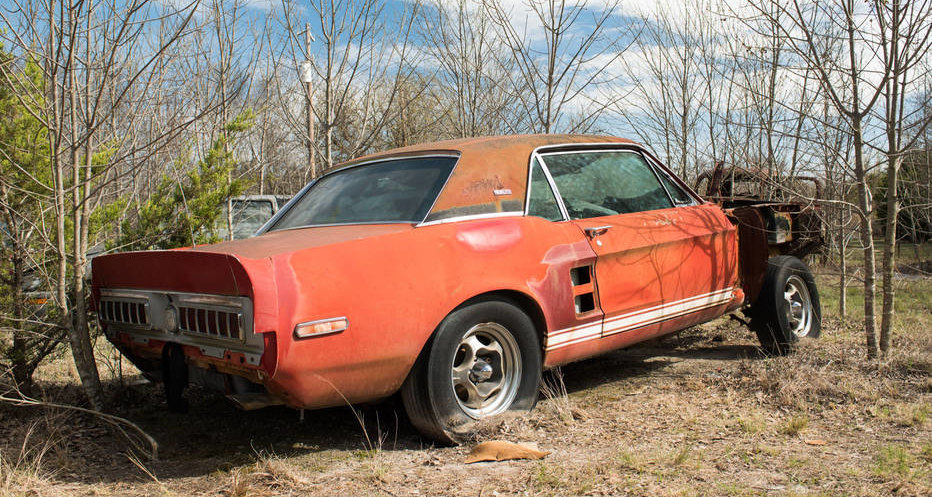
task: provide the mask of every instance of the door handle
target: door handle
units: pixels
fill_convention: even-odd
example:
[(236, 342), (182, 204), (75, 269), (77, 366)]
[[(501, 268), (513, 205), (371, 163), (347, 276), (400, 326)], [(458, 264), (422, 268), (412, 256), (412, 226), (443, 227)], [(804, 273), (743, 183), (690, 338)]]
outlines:
[(588, 227), (583, 230), (587, 233), (588, 238), (593, 239), (606, 233), (612, 226), (606, 225), (607, 226)]

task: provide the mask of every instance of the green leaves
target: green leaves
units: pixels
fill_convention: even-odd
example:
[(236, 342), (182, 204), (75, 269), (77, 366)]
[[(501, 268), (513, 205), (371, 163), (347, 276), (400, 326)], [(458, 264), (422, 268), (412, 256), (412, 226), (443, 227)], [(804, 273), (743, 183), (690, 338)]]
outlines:
[[(138, 206), (138, 215), (124, 220), (121, 226), (121, 234), (116, 243), (116, 248), (124, 250), (168, 249), (218, 241), (216, 227), (223, 211), (222, 206), (229, 197), (242, 194), (246, 186), (245, 181), (234, 177), (236, 163), (228, 144), (237, 134), (249, 129), (253, 124), (253, 113), (247, 110), (225, 126), (226, 133), (219, 135), (203, 158), (185, 174), (178, 179), (165, 174), (148, 200)], [(190, 157), (178, 158), (174, 168), (182, 171)]]

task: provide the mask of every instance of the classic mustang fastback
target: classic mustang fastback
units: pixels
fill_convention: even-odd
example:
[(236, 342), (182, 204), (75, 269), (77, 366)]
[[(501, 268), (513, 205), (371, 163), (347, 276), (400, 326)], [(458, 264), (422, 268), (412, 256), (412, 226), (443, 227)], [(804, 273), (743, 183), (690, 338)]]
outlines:
[(163, 380), (170, 409), (185, 409), (183, 391), (190, 380), (217, 387), (246, 409), (281, 403), (303, 409), (379, 400), (400, 391), (410, 420), (423, 434), (441, 441), (456, 441), (474, 421), (509, 410), (530, 410), (536, 403), (542, 370), (680, 330), (743, 308), (767, 352), (788, 352), (801, 337), (818, 337), (820, 326), (819, 297), (809, 270), (797, 257), (813, 236), (794, 227), (798, 206), (765, 202), (728, 211), (699, 197), (641, 146), (620, 138), (567, 135), (534, 135), (464, 139), (407, 147), (357, 159), (333, 168), (304, 188), (252, 238), (178, 250), (123, 253), (97, 257), (93, 263), (93, 289), (98, 319), (108, 338), (147, 375)]

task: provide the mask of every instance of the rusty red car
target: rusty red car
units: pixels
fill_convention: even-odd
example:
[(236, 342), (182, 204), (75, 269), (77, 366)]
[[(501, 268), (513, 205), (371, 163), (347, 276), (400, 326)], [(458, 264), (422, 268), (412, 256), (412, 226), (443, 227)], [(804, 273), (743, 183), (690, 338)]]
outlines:
[(820, 306), (815, 282), (800, 253), (792, 206), (765, 202), (728, 209), (699, 197), (644, 147), (622, 138), (572, 135), (531, 135), (461, 139), (395, 149), (343, 163), (310, 182), (252, 238), (175, 250), (132, 252), (100, 256), (93, 261), (93, 293), (98, 321), (110, 341), (143, 372), (164, 382), (169, 408), (183, 411), (187, 405), (182, 392), (190, 382), (214, 386), (246, 409), (278, 404), (308, 409), (376, 401), (399, 392), (411, 422), (424, 435), (443, 442), (457, 441), (479, 420), (511, 410), (530, 410), (537, 401), (542, 371), (693, 326), (739, 310), (746, 313), (766, 352), (786, 353), (802, 338), (820, 334)]

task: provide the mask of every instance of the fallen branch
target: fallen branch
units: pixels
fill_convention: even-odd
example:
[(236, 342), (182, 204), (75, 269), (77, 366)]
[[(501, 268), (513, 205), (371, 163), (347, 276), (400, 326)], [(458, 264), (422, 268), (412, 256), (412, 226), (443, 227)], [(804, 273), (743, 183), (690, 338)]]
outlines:
[[(16, 406), (37, 406), (62, 409), (71, 410), (93, 415), (108, 423), (118, 430), (137, 451), (147, 454), (148, 458), (153, 461), (158, 459), (158, 445), (157, 441), (136, 424), (124, 418), (95, 410), (71, 405), (53, 403), (41, 401), (27, 397), (21, 394), (19, 398), (13, 397), (9, 397), (5, 394), (0, 395), (0, 401), (6, 402)], [(126, 431), (125, 427), (129, 427), (148, 443), (149, 450), (142, 446)]]

